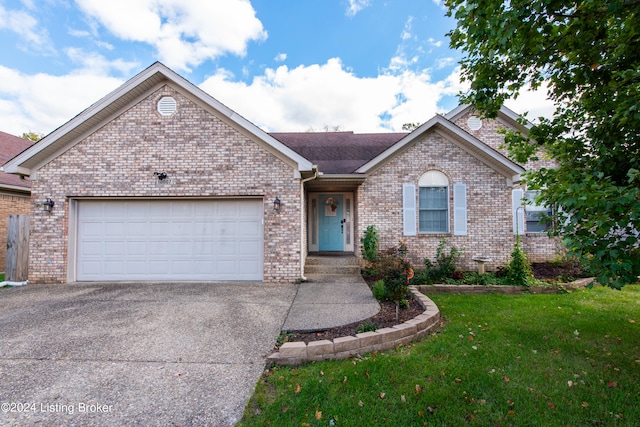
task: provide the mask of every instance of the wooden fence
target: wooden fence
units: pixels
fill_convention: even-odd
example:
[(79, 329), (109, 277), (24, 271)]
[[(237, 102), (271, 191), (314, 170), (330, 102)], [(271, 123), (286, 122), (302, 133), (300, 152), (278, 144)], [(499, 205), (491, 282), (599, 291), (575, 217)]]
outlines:
[(5, 280), (8, 281), (22, 282), (27, 280), (28, 276), (29, 229), (30, 225), (30, 219), (29, 215), (9, 215), (8, 223)]

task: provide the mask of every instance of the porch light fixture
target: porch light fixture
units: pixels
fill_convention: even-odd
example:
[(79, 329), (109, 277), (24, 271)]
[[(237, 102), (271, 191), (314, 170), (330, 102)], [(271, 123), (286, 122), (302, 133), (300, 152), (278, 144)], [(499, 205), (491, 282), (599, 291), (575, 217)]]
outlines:
[(49, 213), (53, 212), (52, 211), (52, 209), (55, 204), (55, 203), (52, 199), (48, 198), (47, 198), (45, 202), (43, 202), (43, 211)]
[(275, 212), (279, 212), (281, 208), (281, 202), (279, 198), (277, 196), (276, 198), (273, 203), (274, 203), (274, 210)]

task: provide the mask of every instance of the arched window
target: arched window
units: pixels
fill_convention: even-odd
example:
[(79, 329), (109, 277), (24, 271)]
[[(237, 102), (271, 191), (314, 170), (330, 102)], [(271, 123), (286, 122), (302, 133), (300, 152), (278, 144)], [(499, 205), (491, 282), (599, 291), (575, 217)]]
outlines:
[(447, 233), (449, 230), (449, 181), (446, 175), (438, 171), (432, 170), (423, 174), (419, 180), (419, 231), (422, 233)]

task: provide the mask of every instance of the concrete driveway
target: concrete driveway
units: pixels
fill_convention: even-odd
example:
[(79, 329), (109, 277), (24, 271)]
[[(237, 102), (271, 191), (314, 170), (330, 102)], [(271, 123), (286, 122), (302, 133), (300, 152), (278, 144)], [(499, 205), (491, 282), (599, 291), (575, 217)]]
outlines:
[(295, 296), (296, 285), (269, 285), (253, 283), (90, 283), (60, 285), (29, 285), (22, 288), (0, 289), (0, 425), (132, 425), (229, 426), (238, 421), (263, 369)]

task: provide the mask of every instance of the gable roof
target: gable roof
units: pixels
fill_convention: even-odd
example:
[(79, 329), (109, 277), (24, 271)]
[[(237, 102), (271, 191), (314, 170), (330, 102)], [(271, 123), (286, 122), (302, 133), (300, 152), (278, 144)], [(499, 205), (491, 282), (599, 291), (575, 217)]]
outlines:
[[(22, 138), (0, 131), (0, 164), (3, 164), (7, 161), (31, 146), (35, 142)], [(10, 174), (4, 172), (0, 172), (0, 188), (22, 191), (29, 191), (31, 186), (30, 182), (22, 179), (18, 176)]]
[(434, 131), (439, 133), (452, 142), (471, 155), (475, 157), (507, 178), (515, 182), (519, 181), (521, 175), (525, 170), (523, 167), (512, 161), (477, 138), (462, 129), (441, 115), (437, 115), (423, 124), (415, 130), (356, 170), (356, 173), (369, 173), (415, 142), (425, 133)]
[[(527, 132), (532, 125), (528, 120), (524, 126), (518, 121), (523, 117), (503, 105), (498, 112), (497, 119), (507, 125), (516, 129)], [(448, 120), (452, 122), (456, 121), (460, 117), (475, 109), (471, 104), (461, 104), (443, 116)]]
[(72, 119), (5, 164), (3, 169), (9, 173), (28, 175), (64, 152), (87, 136), (100, 126), (111, 120), (128, 107), (138, 102), (151, 91), (168, 83), (210, 108), (251, 137), (260, 142), (269, 150), (294, 162), (299, 171), (310, 171), (313, 167), (312, 163), (215, 99), (211, 96), (161, 63), (156, 62), (92, 105)]
[(387, 149), (407, 135), (407, 133), (364, 133), (360, 134), (352, 132), (302, 132), (300, 133), (269, 133), (275, 138), (313, 163), (318, 166), (319, 170), (326, 174), (352, 174), (361, 166)]

